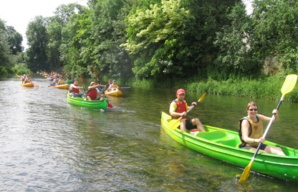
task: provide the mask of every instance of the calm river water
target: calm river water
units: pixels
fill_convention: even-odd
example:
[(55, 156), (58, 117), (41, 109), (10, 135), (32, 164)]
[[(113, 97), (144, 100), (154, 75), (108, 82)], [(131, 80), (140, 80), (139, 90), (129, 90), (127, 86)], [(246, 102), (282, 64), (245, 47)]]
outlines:
[[(161, 128), (160, 119), (160, 111), (168, 111), (171, 100), (175, 98), (175, 89), (141, 89), (133, 88), (124, 90), (122, 98), (110, 97), (110, 101), (114, 107), (106, 112), (95, 111), (74, 106), (67, 103), (66, 96), (67, 91), (48, 87), (49, 82), (40, 76), (33, 76), (33, 81), (41, 87), (30, 88), (22, 87), (18, 78), (9, 78), (0, 80), (0, 178), (0, 191), (272, 191), (296, 191), (297, 183), (291, 182), (257, 174), (251, 174), (251, 179), (249, 183), (244, 185), (238, 185), (235, 175), (243, 173), (243, 169), (211, 158), (186, 148), (172, 140)], [(203, 123), (237, 131), (238, 126), (238, 120), (245, 115), (245, 108), (250, 99), (244, 98), (211, 95), (207, 95), (204, 101), (191, 111), (190, 117), (198, 116)], [(267, 139), (291, 147), (297, 148), (298, 122), (298, 104), (283, 103), (279, 111), (279, 121), (273, 124), (268, 135)], [(255, 100), (259, 105), (260, 113), (271, 116), (271, 112), (277, 105), (279, 101)], [(188, 93), (185, 99), (189, 102), (197, 100), (202, 94)]]

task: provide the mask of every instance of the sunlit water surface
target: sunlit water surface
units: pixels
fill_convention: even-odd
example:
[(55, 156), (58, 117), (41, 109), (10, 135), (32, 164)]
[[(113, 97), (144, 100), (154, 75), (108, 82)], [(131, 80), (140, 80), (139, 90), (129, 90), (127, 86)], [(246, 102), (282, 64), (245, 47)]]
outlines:
[[(141, 89), (133, 88), (124, 90), (122, 98), (112, 97), (108, 98), (114, 107), (106, 112), (91, 110), (73, 106), (67, 103), (66, 96), (67, 91), (48, 87), (49, 82), (40, 76), (36, 76), (33, 80), (39, 87), (30, 88), (22, 87), (18, 78), (0, 79), (0, 155), (0, 191), (7, 191), (296, 191), (297, 183), (282, 180), (258, 174), (251, 174), (251, 179), (247, 184), (243, 185), (238, 184), (235, 176), (242, 173), (243, 169), (211, 158), (186, 148), (172, 140), (161, 128), (160, 121), (160, 111), (168, 111), (171, 100), (175, 98), (175, 90), (149, 89)], [(245, 115), (245, 108), (250, 98), (207, 95), (204, 101), (190, 112), (190, 117), (198, 116), (203, 123), (236, 131), (239, 119)], [(268, 139), (281, 144), (296, 148), (298, 144), (297, 138), (298, 132), (298, 104), (283, 103), (279, 112), (280, 119), (272, 127), (268, 135)], [(259, 104), (260, 112), (271, 117), (271, 110), (277, 106), (278, 101), (255, 100)], [(189, 103), (198, 99), (202, 95), (195, 93), (187, 93), (186, 99)]]

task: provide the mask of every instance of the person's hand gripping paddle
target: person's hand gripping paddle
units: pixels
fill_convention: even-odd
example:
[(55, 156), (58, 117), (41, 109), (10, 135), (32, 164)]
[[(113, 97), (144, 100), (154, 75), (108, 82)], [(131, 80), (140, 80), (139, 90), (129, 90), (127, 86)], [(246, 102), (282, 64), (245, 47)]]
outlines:
[[(292, 75), (287, 75), (286, 79), (281, 89), (282, 96), (280, 100), (276, 109), (278, 110), (284, 99), (285, 95), (293, 90), (296, 84), (297, 79), (297, 75), (291, 74)], [(262, 143), (259, 143), (259, 144), (255, 153), (253, 157), (248, 165), (244, 170), (239, 180), (239, 182), (241, 182), (247, 179), (250, 175), (250, 170), (256, 157), (260, 147)], [(274, 113), (262, 137), (265, 138), (275, 118), (275, 114)]]
[[(182, 115), (180, 118), (173, 120), (171, 120), (173, 121), (169, 123), (169, 127), (172, 129), (176, 129), (179, 125), (180, 127), (181, 120), (183, 117)], [(203, 101), (206, 94), (207, 93), (204, 93), (197, 102), (198, 103), (199, 103)], [(193, 105), (187, 112), (187, 113), (191, 111), (194, 107), (196, 105)]]

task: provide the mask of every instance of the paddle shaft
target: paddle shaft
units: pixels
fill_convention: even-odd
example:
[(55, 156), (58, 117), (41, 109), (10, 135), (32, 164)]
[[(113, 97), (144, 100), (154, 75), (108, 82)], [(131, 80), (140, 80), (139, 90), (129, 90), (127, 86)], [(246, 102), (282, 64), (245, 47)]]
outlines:
[[(194, 105), (186, 112), (188, 113), (193, 109), (195, 105)], [(179, 120), (183, 118), (185, 116), (181, 116), (179, 119)], [(197, 101), (197, 103), (198, 103), (198, 102)]]
[[(265, 138), (270, 129), (270, 128), (272, 124), (275, 119), (276, 114), (273, 114), (269, 123), (262, 137)], [(256, 157), (259, 150), (261, 146), (262, 142), (260, 142), (252, 159), (251, 162), (253, 162), (255, 158)], [(278, 105), (276, 109), (278, 110), (279, 109), (281, 104), (283, 103), (281, 102), (285, 99), (283, 98), (281, 98)]]

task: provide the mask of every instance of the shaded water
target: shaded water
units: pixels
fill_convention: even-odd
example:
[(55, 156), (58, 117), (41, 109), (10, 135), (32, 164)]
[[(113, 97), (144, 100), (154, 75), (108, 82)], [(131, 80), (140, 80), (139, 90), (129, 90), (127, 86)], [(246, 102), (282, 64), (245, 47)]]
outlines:
[[(296, 189), (297, 183), (282, 180), (256, 174), (251, 174), (251, 181), (244, 185), (238, 185), (234, 175), (242, 173), (242, 169), (211, 158), (186, 148), (172, 140), (161, 128), (160, 121), (160, 111), (168, 111), (169, 104), (175, 97), (175, 90), (147, 89), (128, 89), (123, 91), (123, 98), (110, 97), (110, 101), (114, 107), (106, 112), (91, 110), (69, 105), (66, 99), (66, 90), (55, 89), (48, 87), (49, 82), (39, 76), (32, 79), (41, 87), (28, 88), (20, 86), (18, 78), (1, 79), (0, 97), (0, 191), (7, 191), (292, 191)], [(192, 110), (190, 117), (199, 116), (203, 123), (233, 130), (237, 130), (239, 119), (245, 115), (245, 107), (250, 99), (246, 98), (207, 95), (204, 101)], [(283, 103), (279, 112), (280, 120), (274, 123), (268, 135), (268, 139), (281, 144), (297, 148), (298, 104)], [(255, 100), (259, 105), (260, 113), (271, 116), (271, 110), (277, 106), (278, 101)], [(188, 93), (186, 99), (189, 103), (196, 100), (202, 95), (194, 93)]]

